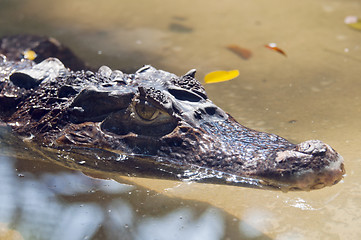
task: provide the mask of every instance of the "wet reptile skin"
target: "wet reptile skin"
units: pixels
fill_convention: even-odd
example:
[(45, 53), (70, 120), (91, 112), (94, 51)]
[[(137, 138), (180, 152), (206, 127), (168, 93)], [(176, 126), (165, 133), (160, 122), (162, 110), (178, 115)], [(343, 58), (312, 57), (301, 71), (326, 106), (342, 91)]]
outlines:
[[(260, 180), (260, 184), (289, 189), (310, 190), (332, 185), (338, 182), (345, 172), (342, 157), (329, 146), (319, 140), (311, 140), (298, 144), (294, 144), (279, 136), (253, 130), (243, 126), (216, 105), (209, 99), (203, 87), (195, 78), (195, 69), (182, 76), (178, 76), (146, 65), (133, 74), (126, 74), (105, 66), (94, 72), (88, 70), (72, 71), (84, 65), (76, 57), (70, 54), (57, 56), (55, 51), (53, 58), (42, 59), (36, 62), (24, 59), (16, 50), (25, 51), (18, 46), (27, 44), (29, 50), (35, 44), (39, 52), (47, 38), (17, 36), (2, 39), (0, 65), (0, 116), (16, 133), (49, 148), (82, 147), (89, 149), (100, 149), (112, 152), (144, 157), (156, 162), (165, 162), (169, 165), (186, 169), (190, 165), (213, 171), (213, 174), (220, 173)], [(61, 44), (56, 42), (58, 48), (64, 48)], [(74, 67), (71, 62), (77, 62)]]

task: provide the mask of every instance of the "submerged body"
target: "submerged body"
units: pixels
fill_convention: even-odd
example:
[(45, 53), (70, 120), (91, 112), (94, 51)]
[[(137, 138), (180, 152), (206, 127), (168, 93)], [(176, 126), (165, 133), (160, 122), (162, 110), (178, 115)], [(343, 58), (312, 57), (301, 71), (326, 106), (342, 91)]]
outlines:
[[(209, 178), (218, 179), (227, 178), (224, 183), (232, 184), (233, 179), (241, 178), (256, 179), (261, 184), (287, 190), (291, 189), (308, 190), (330, 186), (338, 182), (344, 175), (343, 158), (328, 145), (318, 140), (311, 140), (298, 144), (294, 144), (276, 135), (252, 130), (243, 126), (209, 100), (203, 87), (195, 78), (195, 69), (180, 77), (147, 65), (133, 74), (125, 74), (120, 71), (103, 66), (97, 72), (85, 71), (72, 71), (56, 58), (49, 58), (37, 64), (32, 61), (6, 57), (6, 52), (2, 51), (4, 55), (0, 59), (0, 117), (17, 133), (49, 149), (70, 149), (68, 153), (80, 149), (96, 149), (128, 156), (137, 156), (131, 161), (138, 166), (133, 170), (141, 168), (150, 176), (155, 172), (164, 171), (182, 180), (190, 170), (191, 179), (201, 181)], [(110, 159), (94, 165), (89, 158), (88, 166), (101, 169), (114, 169), (120, 160)], [(150, 165), (142, 166), (139, 161), (156, 164), (158, 171), (153, 171)], [(132, 174), (131, 169), (124, 173)], [(176, 169), (182, 169), (181, 173)]]

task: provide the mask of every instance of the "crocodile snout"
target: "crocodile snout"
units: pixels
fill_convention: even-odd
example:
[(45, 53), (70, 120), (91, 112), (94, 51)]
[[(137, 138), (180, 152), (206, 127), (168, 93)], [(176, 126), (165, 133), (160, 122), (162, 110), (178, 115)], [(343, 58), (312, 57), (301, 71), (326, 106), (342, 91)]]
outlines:
[(294, 190), (306, 190), (319, 189), (328, 186), (332, 186), (341, 180), (345, 174), (345, 170), (342, 156), (340, 155), (328, 145), (318, 140), (308, 140), (297, 145), (294, 149), (277, 152), (273, 167), (277, 170), (268, 179), (267, 175), (265, 182), (269, 185), (278, 185), (283, 191)]
[(299, 153), (307, 155), (303, 158), (300, 158), (300, 162), (305, 161), (309, 166), (300, 171), (295, 173), (295, 187), (304, 190), (318, 189), (327, 186), (331, 186), (339, 182), (343, 177), (345, 173), (345, 170), (343, 161), (343, 157), (328, 145), (318, 140), (310, 140), (298, 144), (296, 149)]
[[(343, 157), (328, 145), (318, 140), (310, 140), (301, 143), (297, 145), (297, 151), (307, 154), (311, 156), (310, 161), (311, 167), (308, 173), (300, 174), (299, 184), (306, 184), (311, 189), (316, 189), (324, 187), (333, 185), (339, 182), (343, 177), (346, 172), (344, 166)], [(311, 177), (311, 179), (307, 179)]]

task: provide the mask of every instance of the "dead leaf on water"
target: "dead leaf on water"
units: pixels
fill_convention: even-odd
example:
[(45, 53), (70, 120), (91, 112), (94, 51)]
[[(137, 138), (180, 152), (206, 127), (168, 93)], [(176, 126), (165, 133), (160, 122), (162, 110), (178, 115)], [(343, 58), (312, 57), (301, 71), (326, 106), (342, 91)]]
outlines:
[(276, 43), (270, 43), (266, 45), (265, 46), (265, 47), (275, 51), (285, 56), (287, 56), (286, 54), (282, 49), (278, 48)]
[(235, 78), (239, 76), (239, 71), (237, 70), (232, 70), (230, 71), (216, 71), (208, 73), (204, 78), (206, 84), (207, 83), (217, 83), (219, 82), (228, 81)]
[(249, 50), (245, 48), (242, 48), (235, 44), (231, 44), (231, 45), (226, 46), (226, 48), (238, 56), (244, 59), (244, 60), (248, 60), (252, 55), (252, 52)]
[(180, 33), (189, 33), (193, 31), (193, 28), (190, 27), (180, 23), (171, 23), (168, 28), (169, 28), (170, 31)]

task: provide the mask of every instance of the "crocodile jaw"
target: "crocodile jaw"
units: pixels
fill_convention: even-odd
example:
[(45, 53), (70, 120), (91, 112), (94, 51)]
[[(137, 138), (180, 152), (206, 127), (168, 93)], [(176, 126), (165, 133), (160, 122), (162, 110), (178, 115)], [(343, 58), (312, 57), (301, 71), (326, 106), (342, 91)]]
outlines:
[[(315, 189), (319, 189), (327, 186), (331, 186), (339, 182), (344, 176), (346, 172), (344, 166), (344, 158), (328, 145), (318, 140), (310, 140), (298, 144), (294, 150), (289, 150), (278, 152), (274, 161), (274, 169), (278, 169), (272, 173), (272, 170), (268, 171), (261, 176), (263, 185), (274, 186), (279, 188), (283, 191), (296, 190), (303, 190), (307, 191)], [(289, 171), (302, 164), (303, 166), (305, 166), (296, 171)]]

